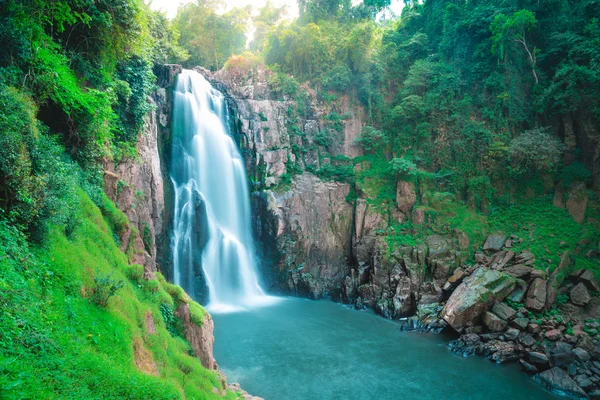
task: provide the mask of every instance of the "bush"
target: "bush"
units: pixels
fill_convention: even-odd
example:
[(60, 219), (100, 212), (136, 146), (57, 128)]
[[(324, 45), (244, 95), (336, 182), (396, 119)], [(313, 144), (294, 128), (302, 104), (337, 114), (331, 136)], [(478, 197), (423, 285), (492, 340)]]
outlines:
[(525, 173), (547, 172), (552, 171), (557, 167), (565, 147), (558, 139), (551, 135), (547, 128), (540, 128), (526, 131), (512, 140), (510, 143), (508, 152), (513, 174), (518, 175)]
[(101, 275), (94, 278), (94, 283), (93, 294), (91, 298), (92, 302), (97, 305), (101, 307), (106, 307), (108, 304), (108, 300), (119, 290), (123, 288), (125, 284), (122, 280), (118, 280), (112, 279), (112, 276), (108, 275)]
[(385, 133), (370, 126), (365, 126), (362, 130), (361, 134), (355, 141), (355, 143), (360, 145), (367, 151), (375, 151), (384, 148), (389, 143), (389, 139)]
[(269, 76), (268, 81), (271, 89), (276, 96), (283, 97), (295, 98), (298, 94), (300, 90), (300, 86), (298, 82), (292, 77), (286, 74), (279, 72), (275, 72)]

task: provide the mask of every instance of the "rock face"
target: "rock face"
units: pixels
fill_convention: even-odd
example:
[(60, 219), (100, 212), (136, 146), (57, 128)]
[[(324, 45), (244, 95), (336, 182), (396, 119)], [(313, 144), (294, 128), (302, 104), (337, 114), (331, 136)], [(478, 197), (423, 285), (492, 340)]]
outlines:
[(190, 312), (189, 304), (182, 302), (175, 312), (175, 315), (182, 321), (185, 339), (189, 342), (194, 352), (195, 356), (199, 358), (203, 366), (208, 369), (215, 369), (216, 365), (213, 354), (214, 335), (213, 337), (214, 323), (210, 314), (205, 313), (204, 320), (200, 326), (192, 320)]
[(527, 295), (526, 305), (528, 309), (535, 311), (541, 311), (545, 308), (547, 293), (547, 286), (545, 281), (540, 278), (536, 278), (532, 283), (529, 288)]
[[(106, 193), (119, 209), (125, 213), (129, 220), (132, 228), (121, 236), (121, 248), (129, 255), (131, 263), (144, 265), (146, 277), (151, 277), (153, 272), (159, 269), (156, 262), (160, 257), (159, 253), (165, 250), (158, 245), (157, 241), (167, 236), (164, 181), (166, 174), (166, 168), (161, 160), (161, 156), (165, 131), (168, 130), (171, 111), (171, 105), (165, 88), (159, 88), (149, 100), (156, 107), (146, 116), (143, 130), (139, 136), (137, 145), (138, 159), (126, 159), (116, 165), (112, 160), (105, 159), (104, 164), (104, 180)], [(175, 83), (166, 78), (174, 79), (175, 73), (166, 73), (162, 81), (167, 87)]]
[(477, 322), (483, 313), (496, 301), (501, 301), (512, 292), (515, 286), (515, 279), (508, 274), (498, 271), (478, 268), (470, 277), (466, 278), (452, 294), (441, 313), (441, 317), (456, 330), (460, 332), (466, 327), (473, 325)]
[(353, 214), (352, 206), (345, 201), (349, 191), (349, 185), (323, 181), (308, 172), (296, 177), (291, 189), (283, 194), (267, 191), (262, 194), (259, 212), (261, 219), (271, 223), (258, 226), (261, 242), (273, 245), (270, 251), (275, 254), (276, 269), (287, 278), (283, 283), (290, 292), (314, 298), (320, 298), (332, 292), (336, 287), (340, 287), (346, 275), (351, 249), (351, 238)]

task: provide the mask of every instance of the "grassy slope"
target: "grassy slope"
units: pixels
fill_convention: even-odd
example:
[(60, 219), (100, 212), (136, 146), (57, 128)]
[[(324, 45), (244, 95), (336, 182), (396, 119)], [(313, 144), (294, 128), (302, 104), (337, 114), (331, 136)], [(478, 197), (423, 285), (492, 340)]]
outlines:
[[(221, 386), (217, 373), (205, 369), (191, 353), (190, 345), (180, 337), (169, 333), (159, 307), (173, 310), (179, 301), (189, 301), (180, 288), (166, 283), (161, 276), (155, 281), (143, 281), (141, 266), (129, 266), (126, 255), (116, 247), (111, 228), (99, 210), (83, 192), (78, 191), (79, 204), (71, 205), (78, 210), (78, 225), (69, 237), (54, 227), (43, 247), (31, 248), (7, 224), (0, 224), (0, 399), (45, 399), (50, 398), (73, 399), (206, 399), (219, 398), (212, 390)], [(109, 276), (116, 280), (122, 279), (126, 284), (109, 301), (106, 309), (95, 305), (90, 299), (94, 286), (94, 277)], [(134, 359), (134, 343), (148, 351), (159, 369), (160, 377), (144, 374), (136, 366)], [(158, 333), (151, 335), (145, 329), (145, 314), (151, 312)], [(202, 320), (203, 309), (195, 303), (192, 308), (196, 320)], [(235, 398), (236, 394), (229, 392), (227, 398)], [(112, 209), (112, 220), (118, 217)]]

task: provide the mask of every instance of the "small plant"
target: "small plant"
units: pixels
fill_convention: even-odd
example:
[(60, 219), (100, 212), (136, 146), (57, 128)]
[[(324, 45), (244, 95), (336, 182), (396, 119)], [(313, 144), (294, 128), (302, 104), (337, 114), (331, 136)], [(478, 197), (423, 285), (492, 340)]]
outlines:
[(162, 303), (159, 308), (162, 316), (165, 323), (165, 326), (167, 330), (173, 337), (180, 336), (181, 329), (179, 328), (180, 320), (175, 316), (173, 308), (170, 304), (166, 303)]
[(263, 114), (265, 113), (259, 112), (258, 115), (261, 121), (268, 121), (267, 117)]
[(113, 279), (111, 275), (107, 275), (103, 276), (98, 276), (94, 278), (94, 286), (92, 298), (92, 302), (97, 305), (105, 308), (108, 304), (108, 300), (119, 290), (124, 287), (125, 283), (121, 280), (117, 280)]
[(569, 296), (566, 294), (559, 294), (556, 299), (556, 305), (559, 306), (566, 304), (569, 300)]

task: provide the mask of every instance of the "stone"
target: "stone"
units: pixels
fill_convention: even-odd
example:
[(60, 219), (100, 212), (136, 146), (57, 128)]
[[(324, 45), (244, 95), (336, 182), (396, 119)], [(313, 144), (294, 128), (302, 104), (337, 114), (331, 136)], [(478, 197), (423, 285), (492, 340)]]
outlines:
[(546, 275), (545, 271), (534, 269), (531, 273), (531, 279), (533, 280), (537, 278), (539, 278), (545, 280), (546, 276)]
[(496, 332), (500, 332), (504, 330), (507, 326), (507, 322), (491, 312), (485, 312), (483, 316), (483, 322), (486, 327), (491, 331)]
[(536, 343), (536, 341), (531, 335), (527, 334), (529, 335), (525, 335), (520, 338), (519, 341), (523, 346), (527, 347), (531, 347), (535, 345)]
[(582, 182), (578, 182), (572, 185), (569, 191), (568, 198), (566, 203), (566, 207), (569, 212), (572, 216), (576, 222), (581, 224), (585, 218), (586, 208), (587, 210), (588, 197), (586, 189), (586, 184)]
[(195, 323), (192, 319), (189, 304), (183, 301), (174, 313), (180, 319), (183, 326), (185, 338), (193, 349), (194, 355), (200, 359), (202, 365), (209, 370), (213, 370), (215, 366), (215, 361), (213, 355), (214, 335), (213, 337), (214, 323), (210, 314), (205, 311), (204, 320), (200, 326)]
[(517, 264), (504, 268), (504, 271), (508, 273), (517, 278), (527, 281), (530, 279), (531, 272), (533, 271), (533, 268), (522, 264)]
[(551, 341), (555, 341), (561, 338), (562, 336), (562, 334), (560, 330), (556, 329), (552, 329), (545, 332), (544, 336), (549, 340)]
[(555, 367), (536, 375), (536, 380), (550, 391), (560, 395), (569, 396), (578, 399), (583, 399), (587, 398), (585, 393), (577, 384), (565, 371), (558, 367)]
[(514, 260), (518, 263), (529, 265), (531, 264), (529, 264), (532, 260), (536, 260), (534, 254), (529, 251), (524, 251), (516, 256)]
[(580, 282), (571, 290), (570, 295), (571, 302), (576, 305), (580, 306), (584, 306), (590, 301), (591, 297), (584, 283)]
[(544, 354), (539, 352), (527, 352), (525, 358), (528, 362), (540, 368), (545, 368), (549, 366), (549, 361), (548, 357)]
[(516, 340), (519, 335), (519, 330), (514, 328), (509, 328), (504, 335), (507, 340)]
[(537, 324), (531, 323), (527, 325), (527, 332), (534, 334), (536, 334), (540, 332), (541, 330), (540, 326)]
[(527, 328), (529, 321), (529, 319), (524, 317), (518, 317), (520, 318), (516, 318), (509, 323), (510, 326), (520, 330), (523, 331)]
[(591, 358), (590, 354), (585, 350), (582, 348), (578, 347), (573, 350), (573, 354), (574, 353), (576, 359), (582, 362), (586, 362), (590, 360)]
[(477, 322), (483, 313), (496, 301), (501, 301), (514, 289), (515, 283), (515, 279), (509, 275), (502, 272), (488, 269), (480, 267), (470, 276), (464, 279), (463, 281), (452, 294), (440, 314), (443, 319), (456, 330), (460, 332), (469, 324), (473, 324)]
[(517, 279), (515, 288), (507, 298), (512, 301), (517, 303), (521, 303), (522, 302), (528, 287), (527, 282), (526, 284), (523, 280)]
[(575, 360), (575, 355), (572, 349), (572, 346), (567, 343), (563, 342), (556, 342), (550, 349), (550, 360), (552, 365), (561, 366), (567, 366)]
[(477, 349), (479, 350), (478, 354), (488, 357), (491, 361), (495, 361), (497, 363), (503, 363), (510, 362), (518, 360), (518, 350), (515, 345), (509, 342), (505, 342), (498, 340), (493, 340), (484, 344), (481, 349)]
[(415, 187), (414, 183), (405, 181), (398, 181), (396, 191), (396, 200), (397, 206), (400, 211), (404, 213), (408, 213), (413, 207), (416, 201), (416, 194)]
[(591, 338), (586, 334), (582, 334), (579, 339), (577, 343), (577, 346), (587, 351), (588, 352), (592, 352), (594, 349), (594, 344)]
[(457, 268), (454, 272), (452, 276), (449, 279), (448, 277), (448, 282), (452, 284), (458, 284), (462, 281), (466, 274), (465, 273), (461, 268)]
[(503, 247), (506, 240), (506, 236), (501, 232), (497, 232), (489, 235), (484, 243), (483, 250), (489, 253), (500, 251)]
[(546, 308), (550, 308), (554, 303), (556, 299), (558, 292), (559, 287), (562, 283), (564, 279), (565, 273), (570, 264), (570, 256), (568, 251), (565, 251), (561, 256), (559, 264), (553, 271), (547, 281)]
[(576, 375), (574, 378), (575, 382), (585, 391), (589, 390), (593, 388), (594, 384), (587, 376), (583, 375)]
[(596, 292), (600, 292), (600, 284), (596, 278), (594, 276), (593, 272), (589, 270), (586, 270), (581, 273), (578, 278), (578, 282), (580, 282), (584, 284), (589, 291)]
[(539, 312), (543, 310), (545, 306), (546, 300), (546, 283), (543, 279), (537, 278), (532, 282), (527, 292), (526, 307), (531, 310)]
[(521, 366), (526, 373), (533, 374), (537, 372), (538, 372), (538, 370), (534, 365), (530, 364), (523, 359), (520, 359), (519, 362)]
[(506, 321), (510, 320), (516, 315), (516, 311), (504, 303), (496, 302), (492, 308), (492, 312), (498, 316), (500, 318)]

